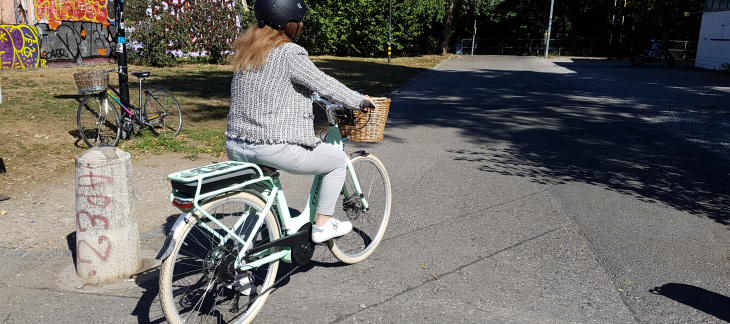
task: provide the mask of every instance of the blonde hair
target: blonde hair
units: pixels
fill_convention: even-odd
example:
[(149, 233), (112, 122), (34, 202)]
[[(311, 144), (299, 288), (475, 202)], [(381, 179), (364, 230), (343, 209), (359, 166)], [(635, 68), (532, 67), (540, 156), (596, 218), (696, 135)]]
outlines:
[(300, 36), (302, 30), (299, 23), (291, 21), (285, 26), (285, 30), (278, 30), (268, 26), (260, 27), (256, 26), (248, 28), (242, 34), (234, 43), (234, 50), (235, 54), (232, 63), (234, 72), (245, 71), (250, 71), (265, 65), (268, 54), (275, 48), (291, 42), (290, 35)]

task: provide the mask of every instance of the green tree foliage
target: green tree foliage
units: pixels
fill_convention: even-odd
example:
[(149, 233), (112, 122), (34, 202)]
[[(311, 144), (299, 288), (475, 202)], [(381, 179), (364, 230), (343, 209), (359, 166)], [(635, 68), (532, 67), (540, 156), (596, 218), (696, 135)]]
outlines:
[[(349, 56), (387, 56), (389, 5), (389, 0), (357, 0), (349, 1), (311, 0), (307, 2), (310, 8), (310, 13), (305, 23), (305, 31), (300, 42), (313, 54), (325, 54)], [(438, 35), (438, 27), (443, 17), (445, 0), (393, 0), (392, 5), (392, 52), (397, 55), (415, 55), (435, 51)]]
[[(382, 57), (387, 55), (389, 6), (392, 2), (392, 54), (402, 56), (439, 53), (452, 47), (456, 38), (471, 38), (477, 21), (477, 38), (544, 38), (547, 29), (551, 0), (307, 0), (311, 12), (305, 22), (305, 31), (298, 41), (312, 54), (319, 55)], [(177, 50), (212, 53), (207, 58), (212, 62), (223, 62), (232, 41), (242, 30), (256, 22), (252, 11), (244, 5), (253, 1), (186, 0), (181, 7), (168, 8), (167, 2), (159, 0), (127, 0), (126, 15), (130, 42), (144, 44), (132, 57), (136, 62), (154, 65), (168, 65), (174, 63), (169, 50)], [(606, 1), (584, 0), (555, 0), (551, 37), (565, 39), (615, 39), (627, 44), (657, 38), (695, 40), (698, 36), (704, 0), (622, 0)]]
[[(621, 35), (626, 39), (663, 38), (692, 40), (698, 36), (701, 16), (704, 0), (640, 0), (626, 1), (622, 0), (606, 1), (582, 0), (555, 0), (551, 37), (571, 39), (608, 39), (613, 35)], [(479, 17), (479, 29), (483, 31), (477, 37), (502, 38), (543, 38), (547, 29), (550, 9), (550, 0), (503, 0), (493, 7), (482, 11)], [(466, 20), (467, 13), (462, 9), (460, 22)], [(461, 28), (455, 27), (457, 31), (466, 27), (463, 23)]]
[(687, 40), (697, 40), (699, 35), (699, 30), (701, 22), (701, 12), (704, 7), (704, 0), (692, 0), (688, 1), (672, 0), (646, 0), (638, 2), (629, 2), (626, 8), (627, 23), (632, 28), (626, 33), (635, 39), (663, 38)]

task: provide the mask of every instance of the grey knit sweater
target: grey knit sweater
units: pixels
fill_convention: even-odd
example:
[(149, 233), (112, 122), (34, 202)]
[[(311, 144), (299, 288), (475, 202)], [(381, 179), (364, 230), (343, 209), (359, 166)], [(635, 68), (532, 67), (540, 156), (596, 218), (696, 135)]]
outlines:
[(338, 81), (322, 72), (309, 60), (307, 50), (294, 43), (288, 43), (272, 50), (267, 58), (267, 64), (251, 71), (239, 71), (234, 73), (231, 88), (231, 102), (227, 120), (226, 137), (257, 143), (285, 143), (311, 147), (316, 146), (322, 141), (315, 136), (313, 128), (313, 111), (311, 95), (313, 91), (351, 108), (357, 108), (363, 99), (361, 94), (348, 88)]

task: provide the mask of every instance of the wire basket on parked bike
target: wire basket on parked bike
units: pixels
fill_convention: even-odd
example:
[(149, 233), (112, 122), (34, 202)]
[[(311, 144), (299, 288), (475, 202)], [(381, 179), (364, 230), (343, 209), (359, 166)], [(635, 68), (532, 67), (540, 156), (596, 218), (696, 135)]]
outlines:
[(82, 72), (78, 72), (73, 74), (76, 84), (81, 94), (92, 92), (98, 92), (106, 90), (109, 83), (109, 73), (105, 70), (93, 70), (95, 71)]
[(340, 132), (342, 136), (348, 136), (352, 141), (372, 142), (376, 142), (383, 139), (385, 125), (389, 110), (391, 99), (383, 97), (372, 98), (377, 107), (366, 112), (360, 111), (353, 111), (353, 117), (351, 122), (340, 124)]

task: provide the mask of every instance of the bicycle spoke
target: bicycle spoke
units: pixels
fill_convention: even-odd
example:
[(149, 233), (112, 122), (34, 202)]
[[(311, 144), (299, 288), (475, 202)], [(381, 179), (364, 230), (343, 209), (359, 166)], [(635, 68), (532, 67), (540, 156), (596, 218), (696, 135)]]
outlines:
[(154, 132), (162, 136), (168, 136), (173, 137), (179, 134), (182, 124), (182, 114), (179, 106), (175, 98), (167, 90), (155, 90), (147, 93), (144, 110), (145, 120)]
[[(205, 295), (206, 297), (207, 293), (214, 283), (212, 280), (208, 285), (204, 291), (202, 298), (201, 297), (195, 306), (194, 304), (192, 308), (195, 312), (200, 313), (200, 308), (202, 308), (202, 305), (205, 300)], [(185, 318), (184, 322), (187, 323), (189, 318), (189, 317), (194, 314), (192, 312)], [(195, 307), (199, 305), (201, 306), (199, 307)]]
[(79, 137), (90, 147), (107, 144), (108, 145), (116, 145), (118, 141), (120, 133), (119, 124), (119, 118), (114, 104), (108, 101), (105, 96), (98, 94), (94, 94), (84, 98), (80, 104), (77, 113), (77, 122), (79, 129)]
[(340, 260), (347, 263), (355, 263), (363, 260), (369, 256), (378, 245), (384, 234), (389, 219), (390, 209), (390, 182), (381, 163), (373, 155), (356, 157), (352, 161), (353, 172), (357, 178), (364, 198), (368, 205), (367, 211), (354, 188), (354, 182), (349, 172), (346, 177), (345, 184), (349, 197), (341, 196), (340, 200), (347, 217), (353, 223), (353, 231), (347, 235), (334, 239), (328, 244), (333, 254)]
[[(235, 267), (237, 259), (242, 252), (242, 243), (230, 238), (227, 232), (218, 224), (201, 215), (200, 221), (192, 222), (185, 225), (187, 229), (178, 237), (174, 253), (164, 261), (160, 273), (160, 291), (163, 308), (167, 318), (172, 322), (230, 322), (237, 321), (241, 318), (252, 318), (262, 306), (268, 295), (260, 294), (250, 303), (251, 307), (239, 307), (240, 292), (230, 287), (241, 273)], [(264, 224), (253, 232), (252, 227), (259, 212), (263, 209), (264, 203), (248, 194), (240, 193), (232, 197), (212, 201), (203, 206), (210, 216), (242, 237), (250, 237), (254, 246), (266, 243), (278, 237), (278, 228), (271, 212), (267, 213)], [(253, 284), (262, 289), (269, 288), (275, 280), (278, 260), (259, 268), (250, 270), (249, 274)], [(239, 228), (232, 228), (237, 224)]]

